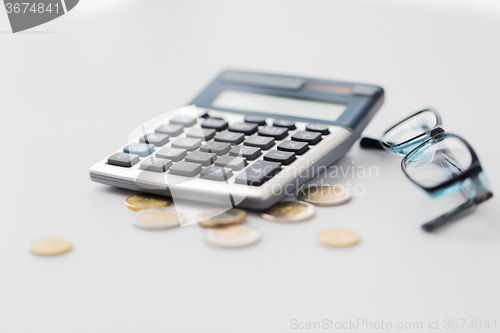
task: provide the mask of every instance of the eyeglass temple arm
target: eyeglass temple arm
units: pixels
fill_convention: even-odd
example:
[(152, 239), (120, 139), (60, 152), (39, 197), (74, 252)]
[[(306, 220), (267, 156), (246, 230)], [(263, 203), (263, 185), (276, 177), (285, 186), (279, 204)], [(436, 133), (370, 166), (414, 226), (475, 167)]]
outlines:
[(384, 150), (384, 149), (379, 140), (367, 137), (363, 137), (360, 142), (361, 149), (362, 148), (369, 149), (373, 149)]

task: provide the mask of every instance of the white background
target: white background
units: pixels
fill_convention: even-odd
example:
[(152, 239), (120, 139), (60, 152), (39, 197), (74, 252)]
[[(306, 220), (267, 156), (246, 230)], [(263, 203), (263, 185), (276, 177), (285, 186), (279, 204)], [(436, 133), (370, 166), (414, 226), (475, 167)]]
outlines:
[[(419, 224), (461, 203), (460, 195), (433, 200), (407, 180), (400, 169), (400, 158), (386, 154), (360, 150), (357, 143), (337, 166), (378, 166), (379, 174), (366, 179), (324, 176), (330, 184), (362, 184), (366, 191), (342, 207), (318, 208), (315, 219), (291, 226), (268, 222), (251, 213), (246, 223), (263, 231), (263, 241), (249, 248), (234, 250), (214, 249), (203, 242), (203, 229), (195, 226), (154, 233), (132, 227), (124, 201), (131, 193), (90, 182), (87, 169), (122, 145), (138, 124), (189, 102), (222, 68), (237, 68), (379, 84), (386, 89), (386, 103), (364, 133), (376, 136), (392, 123), (429, 104), (439, 108), (447, 131), (463, 135), (475, 148), (496, 193), (500, 188), (498, 139), (500, 72), (500, 7), (493, 2), (401, 1), (110, 1), (84, 0), (65, 16), (23, 33), (12, 34), (4, 9), (0, 10), (1, 205), (0, 234), (0, 332), (277, 332), (300, 331), (289, 324), (294, 319), (301, 322), (331, 320), (336, 322), (363, 319), (375, 322), (408, 322), (439, 320), (442, 329), (446, 319), (495, 320), (500, 331), (500, 213), (497, 197), (479, 207), (475, 213), (433, 235), (422, 232)], [(361, 234), (360, 245), (345, 249), (323, 248), (314, 243), (318, 231), (333, 228), (348, 228)], [(50, 235), (70, 238), (75, 246), (70, 253), (56, 257), (38, 257), (27, 252), (31, 240)], [(490, 330), (465, 329), (460, 332), (494, 332)]]

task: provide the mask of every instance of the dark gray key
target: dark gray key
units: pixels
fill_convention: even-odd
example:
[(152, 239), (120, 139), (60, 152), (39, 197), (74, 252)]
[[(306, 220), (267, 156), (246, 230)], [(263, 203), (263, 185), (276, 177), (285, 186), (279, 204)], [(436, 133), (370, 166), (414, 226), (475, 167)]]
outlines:
[(226, 155), (219, 158), (215, 161), (215, 166), (226, 167), (236, 171), (243, 169), (247, 164), (247, 162), (245, 158)]
[(200, 174), (200, 178), (205, 179), (219, 181), (224, 181), (232, 177), (233, 173), (231, 169), (213, 166), (210, 166), (203, 169)]
[(211, 142), (208, 142), (200, 148), (200, 151), (207, 152), (215, 153), (220, 156), (228, 153), (231, 148), (231, 144), (227, 143), (210, 141)]
[(161, 173), (167, 171), (170, 166), (172, 165), (172, 161), (171, 160), (153, 157), (148, 157), (142, 161), (139, 167), (144, 170)]
[(292, 152), (296, 154), (297, 155), (301, 155), (305, 153), (309, 148), (308, 144), (306, 142), (302, 142), (287, 140), (283, 140), (277, 147), (277, 149), (283, 151)]
[(123, 167), (131, 167), (140, 161), (139, 156), (134, 154), (122, 153), (115, 153), (108, 158), (107, 163), (111, 165)]
[(201, 123), (201, 127), (205, 128), (209, 128), (214, 129), (218, 131), (221, 131), (227, 128), (228, 127), (228, 123), (222, 119), (208, 118)]
[(279, 119), (275, 119), (273, 123), (274, 126), (280, 127), (284, 127), (289, 129), (290, 130), (295, 130), (296, 128), (295, 122), (289, 120)]
[(263, 150), (267, 150), (274, 146), (275, 144), (274, 138), (255, 135), (249, 137), (244, 141), (244, 145), (248, 146), (261, 148)]
[(208, 166), (213, 164), (213, 163), (217, 158), (216, 154), (214, 153), (195, 151), (196, 152), (189, 153), (185, 159), (186, 162), (197, 163), (198, 163), (204, 166)]
[(216, 132), (214, 129), (202, 128), (194, 128), (190, 130), (186, 133), (187, 138), (188, 137), (194, 138), (198, 138), (204, 141), (206, 141), (210, 140), (214, 137)]
[(227, 131), (223, 131), (218, 133), (217, 133), (214, 139), (215, 141), (220, 142), (227, 142), (233, 144), (231, 145), (236, 145), (241, 143), (244, 139), (244, 134), (242, 133), (236, 133)]
[(233, 147), (229, 153), (233, 156), (241, 156), (247, 159), (248, 160), (254, 160), (262, 154), (261, 149), (256, 147), (242, 146), (235, 146), (237, 147)]
[(264, 117), (258, 116), (246, 116), (245, 118), (245, 122), (251, 123), (255, 123), (259, 125), (266, 125), (266, 120)]
[(294, 153), (290, 152), (280, 151), (276, 150), (272, 150), (265, 154), (263, 158), (263, 159), (267, 161), (276, 162), (280, 163), (283, 165), (288, 165), (293, 162), (296, 158)]
[(200, 139), (192, 138), (179, 138), (177, 139), (171, 143), (172, 148), (177, 148), (189, 150), (194, 150), (200, 147), (201, 145), (201, 141)]
[(169, 134), (170, 136), (175, 137), (179, 135), (183, 132), (183, 126), (181, 125), (173, 124), (169, 124), (167, 125), (163, 125), (155, 129), (155, 133)]
[(183, 126), (184, 127), (190, 127), (197, 123), (197, 118), (195, 118), (184, 116), (176, 116), (170, 120), (170, 124), (178, 124)]
[(316, 132), (302, 131), (297, 131), (291, 136), (291, 140), (296, 141), (305, 142), (309, 144), (310, 145), (314, 145), (321, 141), (322, 140), (321, 133)]
[(255, 162), (244, 170), (235, 178), (235, 182), (242, 184), (246, 184), (254, 186), (260, 186), (271, 178), (279, 172), (282, 168), (280, 163), (259, 160)]
[(155, 156), (157, 157), (171, 160), (175, 162), (182, 160), (186, 155), (187, 154), (185, 149), (180, 149), (168, 147), (165, 147), (156, 152)]
[(241, 133), (243, 133), (246, 135), (250, 135), (256, 133), (258, 129), (258, 124), (250, 123), (234, 123), (229, 126), (229, 131)]
[(307, 131), (318, 132), (322, 134), (322, 135), (326, 135), (331, 134), (327, 125), (317, 124), (309, 124), (305, 127)]
[(288, 129), (283, 127), (266, 126), (259, 128), (258, 135), (262, 136), (271, 137), (272, 137), (277, 140), (281, 140), (287, 137), (288, 135)]
[(148, 134), (141, 138), (140, 137), (140, 142), (143, 143), (152, 144), (157, 147), (162, 146), (168, 143), (170, 135), (166, 134), (154, 133), (156, 134)]
[(171, 174), (189, 177), (193, 177), (197, 175), (201, 172), (202, 168), (201, 164), (196, 163), (184, 162), (179, 162), (173, 164), (169, 171)]

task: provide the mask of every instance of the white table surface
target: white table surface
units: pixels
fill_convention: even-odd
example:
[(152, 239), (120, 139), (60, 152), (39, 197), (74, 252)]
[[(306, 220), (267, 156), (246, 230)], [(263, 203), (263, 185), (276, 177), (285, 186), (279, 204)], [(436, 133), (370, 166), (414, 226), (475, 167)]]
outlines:
[[(429, 2), (291, 1), (84, 1), (64, 17), (23, 33), (11, 34), (5, 11), (0, 10), (0, 98), (2, 154), (0, 241), (0, 332), (277, 332), (300, 331), (298, 323), (329, 321), (338, 322), (365, 320), (375, 323), (422, 322), (424, 332), (430, 321), (438, 320), (442, 332), (447, 319), (496, 320), (496, 331), (500, 331), (500, 214), (498, 198), (493, 198), (467, 217), (433, 235), (420, 231), (420, 224), (461, 203), (459, 195), (435, 200), (409, 182), (400, 170), (400, 158), (381, 153), (360, 150), (357, 144), (336, 166), (377, 166), (378, 173), (369, 178), (323, 176), (325, 182), (333, 184), (359, 184), (365, 191), (345, 206), (318, 209), (315, 219), (290, 226), (264, 221), (251, 212), (247, 224), (263, 231), (261, 243), (244, 249), (226, 250), (211, 247), (203, 241), (203, 228), (194, 226), (156, 233), (133, 228), (123, 201), (132, 193), (90, 182), (87, 169), (125, 143), (129, 133), (142, 122), (187, 103), (223, 68), (237, 68), (379, 84), (386, 88), (386, 102), (364, 133), (376, 136), (395, 121), (430, 104), (440, 109), (447, 131), (460, 134), (474, 146), (496, 193), (500, 188), (498, 140), (500, 72), (500, 10), (444, 1), (435, 7)], [(52, 235), (70, 238), (75, 246), (71, 252), (57, 257), (36, 257), (27, 251), (33, 239)], [(347, 249), (322, 248), (315, 243), (317, 232), (331, 228), (348, 228), (360, 234), (362, 243)], [(494, 332), (465, 328), (456, 332)]]

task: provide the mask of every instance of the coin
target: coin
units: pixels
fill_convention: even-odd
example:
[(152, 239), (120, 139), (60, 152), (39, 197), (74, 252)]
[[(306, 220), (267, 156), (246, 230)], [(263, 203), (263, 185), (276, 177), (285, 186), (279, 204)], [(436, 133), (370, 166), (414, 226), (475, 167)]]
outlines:
[(169, 207), (172, 203), (172, 198), (162, 196), (145, 193), (138, 193), (140, 194), (133, 195), (127, 198), (125, 203), (128, 208), (134, 211), (137, 211), (145, 209), (160, 207)]
[(183, 216), (171, 208), (159, 207), (161, 208), (154, 208), (142, 210), (132, 217), (132, 224), (137, 227), (145, 229), (155, 229), (153, 230), (166, 229), (176, 227), (180, 225), (181, 221), (183, 221)]
[(198, 221), (201, 226), (206, 228), (217, 227), (225, 226), (235, 224), (239, 224), (244, 222), (246, 218), (246, 212), (243, 210), (234, 208), (229, 210), (221, 209), (214, 209), (208, 210), (203, 212), (198, 215)]
[(298, 194), (298, 199), (311, 203), (317, 206), (333, 206), (340, 205), (346, 203), (351, 200), (352, 196), (351, 192), (347, 189), (339, 185), (332, 186), (332, 185), (312, 185), (300, 190)]
[(234, 248), (248, 246), (258, 242), (261, 238), (261, 232), (251, 227), (240, 225), (231, 225), (233, 226), (220, 227), (222, 228), (209, 229), (206, 231), (205, 238), (208, 243), (215, 246), (229, 248)]
[(38, 255), (48, 256), (62, 254), (69, 251), (72, 247), (72, 243), (68, 240), (64, 238), (54, 237), (46, 238), (37, 240), (32, 242), (29, 249), (31, 253)]
[(347, 230), (337, 229), (327, 230), (322, 232), (318, 234), (317, 239), (318, 243), (322, 245), (333, 247), (346, 247), (354, 245), (359, 242), (359, 236), (355, 233), (351, 231)]
[(305, 202), (291, 201), (284, 201), (276, 204), (261, 214), (261, 217), (271, 221), (288, 223), (291, 222), (299, 222), (307, 220), (314, 216), (315, 212), (314, 206)]

